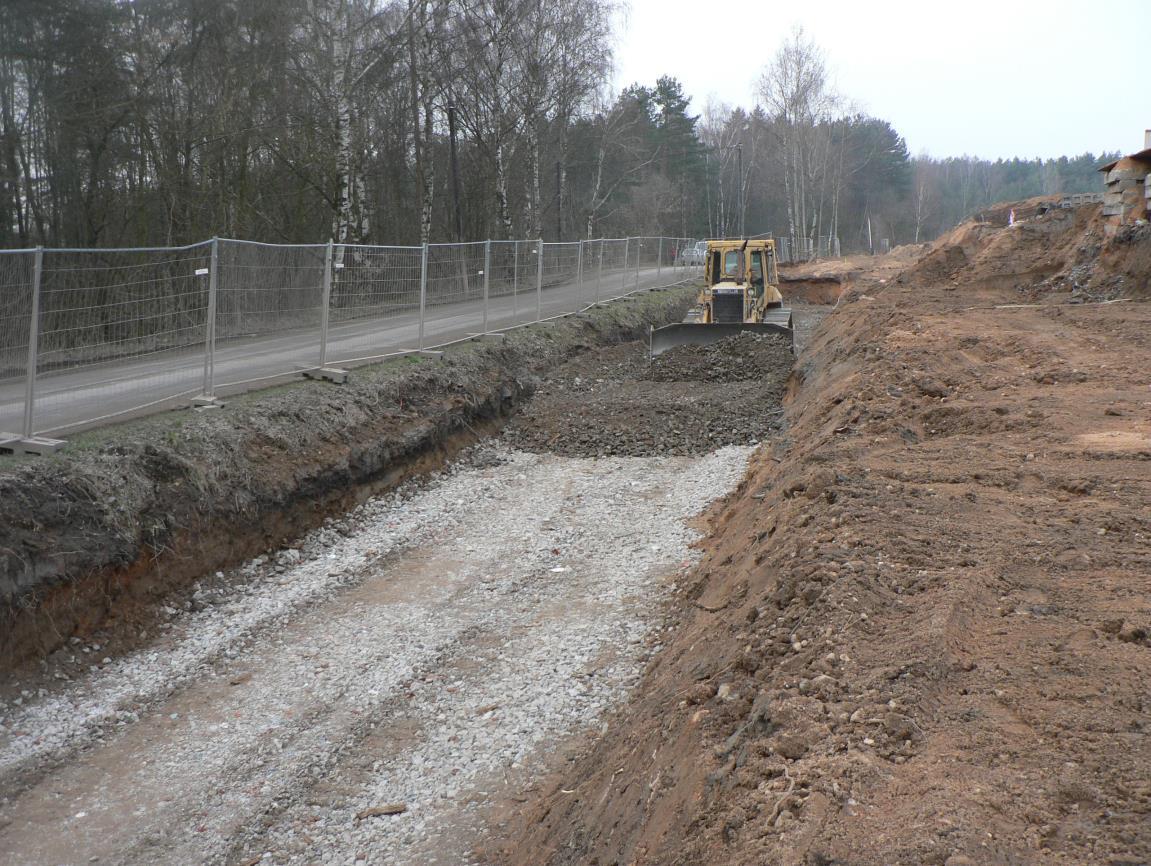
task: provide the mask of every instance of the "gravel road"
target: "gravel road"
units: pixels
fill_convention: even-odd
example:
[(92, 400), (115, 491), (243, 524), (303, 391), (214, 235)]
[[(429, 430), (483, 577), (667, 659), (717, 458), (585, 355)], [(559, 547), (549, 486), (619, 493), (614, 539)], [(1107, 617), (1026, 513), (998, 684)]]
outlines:
[[(143, 650), (118, 660), (103, 658), (99, 646), (76, 644), (60, 654), (56, 689), (29, 691), (0, 709), (0, 863), (468, 863), (487, 807), (521, 789), (566, 739), (582, 734), (603, 735), (602, 714), (621, 699), (659, 643), (660, 600), (695, 557), (689, 520), (743, 477), (750, 448), (731, 446), (703, 456), (581, 459), (510, 451), (491, 444), (419, 487), (378, 499), (307, 537), (300, 546), (204, 583), (189, 611), (171, 609), (167, 627)], [(68, 676), (79, 660), (89, 665), (81, 676)]]

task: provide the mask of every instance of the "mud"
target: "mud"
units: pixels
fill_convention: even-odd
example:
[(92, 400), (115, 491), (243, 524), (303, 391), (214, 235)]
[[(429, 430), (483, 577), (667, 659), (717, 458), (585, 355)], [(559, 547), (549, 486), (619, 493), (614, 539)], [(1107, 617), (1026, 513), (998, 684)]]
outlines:
[(568, 361), (549, 376), (531, 402), (512, 418), (504, 434), (506, 440), (520, 450), (553, 453), (570, 457), (699, 455), (730, 445), (756, 444), (779, 430), (782, 420), (782, 400), (793, 360), (788, 338), (740, 335), (706, 347), (679, 347), (649, 361), (646, 341), (637, 341)]
[(49, 653), (77, 635), (97, 641), (114, 655), (135, 644), (135, 633), (156, 623), (156, 602), (183, 604), (193, 580), (284, 544), (374, 494), (437, 465), (461, 448), (497, 430), (517, 405), (534, 391), (542, 372), (589, 347), (636, 338), (652, 325), (679, 319), (695, 291), (690, 288), (652, 293), (548, 326), (513, 332), (506, 341), (464, 344), (437, 361), (408, 359), (356, 371), (346, 387), (311, 382), (236, 398), (223, 411), (170, 413), (76, 437), (62, 453), (49, 459), (0, 458), (0, 669)]
[[(610, 722), (614, 735), (589, 748), (538, 792), (531, 806), (498, 816), (503, 841), (487, 853), (500, 864), (944, 864), (1151, 863), (1151, 641), (1150, 560), (1151, 428), (1146, 372), (1151, 366), (1151, 307), (1147, 303), (1149, 238), (1127, 237), (1103, 244), (1097, 207), (1003, 226), (990, 221), (961, 227), (896, 276), (882, 267), (860, 274), (799, 358), (785, 438), (758, 452), (743, 486), (716, 512), (704, 559), (682, 589), (678, 629), (649, 668), (631, 704)], [(1075, 303), (1111, 281), (1117, 303)]]

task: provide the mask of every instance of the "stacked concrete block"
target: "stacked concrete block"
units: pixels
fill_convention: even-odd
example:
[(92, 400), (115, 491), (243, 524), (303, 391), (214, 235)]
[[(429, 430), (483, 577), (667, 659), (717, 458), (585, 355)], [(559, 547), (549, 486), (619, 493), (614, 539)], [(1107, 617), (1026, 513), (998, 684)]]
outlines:
[(1121, 225), (1147, 219), (1151, 208), (1151, 152), (1151, 129), (1145, 133), (1145, 148), (1140, 152), (1126, 156), (1103, 167), (1105, 190), (1103, 198), (1103, 215), (1107, 219), (1106, 232), (1111, 235)]
[(1064, 196), (1059, 206), (1064, 209), (1069, 209), (1103, 202), (1104, 198), (1104, 193), (1098, 192), (1093, 193), (1077, 193)]

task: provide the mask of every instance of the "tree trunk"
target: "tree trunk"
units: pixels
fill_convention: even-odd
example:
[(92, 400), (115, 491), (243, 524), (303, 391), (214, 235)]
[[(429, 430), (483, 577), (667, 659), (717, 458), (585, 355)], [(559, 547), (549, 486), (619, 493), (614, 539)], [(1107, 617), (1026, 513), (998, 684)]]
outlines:
[(539, 238), (542, 232), (541, 217), (541, 196), (539, 138), (537, 125), (535, 117), (528, 117), (525, 121), (524, 130), (528, 164), (527, 177), (528, 186), (527, 195), (527, 224), (528, 236), (532, 238)]
[(507, 180), (505, 164), (504, 147), (502, 142), (496, 144), (495, 153), (495, 180), (498, 217), (505, 239), (511, 239), (513, 235), (513, 228), (510, 215)]
[(346, 29), (338, 26), (333, 28), (334, 49), (333, 54), (333, 95), (336, 106), (337, 150), (335, 163), (336, 187), (332, 236), (339, 245), (348, 243), (352, 220), (351, 174), (352, 170), (352, 107), (347, 88), (347, 76), (350, 50)]

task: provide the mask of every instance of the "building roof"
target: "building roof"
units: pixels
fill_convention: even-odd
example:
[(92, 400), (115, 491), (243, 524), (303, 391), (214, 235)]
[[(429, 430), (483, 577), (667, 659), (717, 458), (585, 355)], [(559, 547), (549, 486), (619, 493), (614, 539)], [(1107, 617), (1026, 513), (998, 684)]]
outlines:
[(1113, 161), (1101, 167), (1097, 170), (1101, 172), (1108, 172), (1121, 162), (1125, 160), (1131, 160), (1141, 162), (1151, 163), (1151, 147), (1123, 157)]

